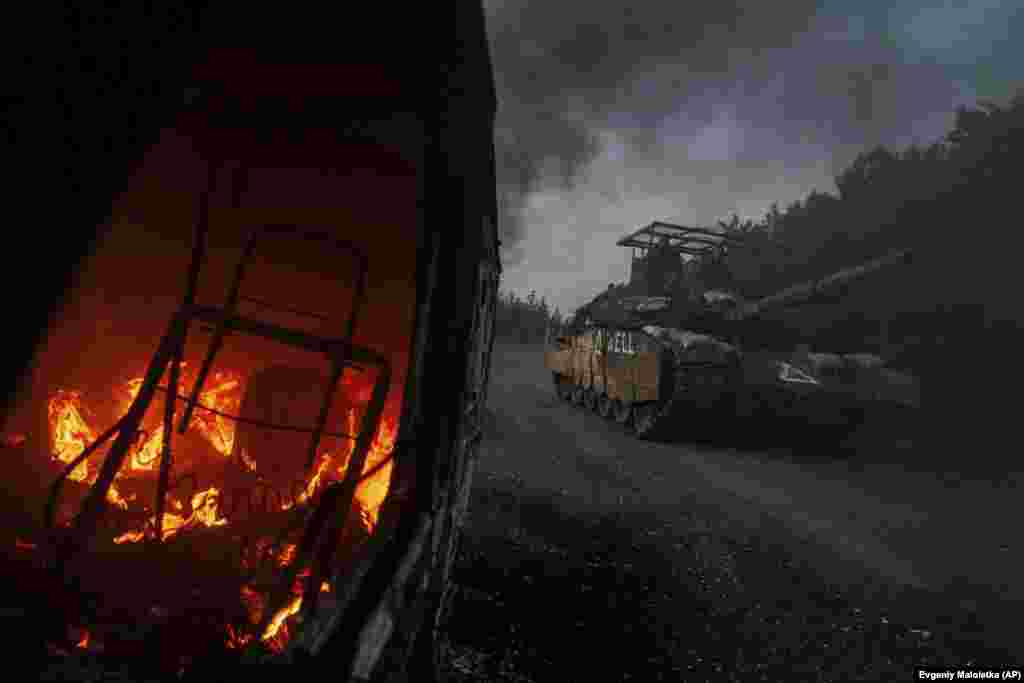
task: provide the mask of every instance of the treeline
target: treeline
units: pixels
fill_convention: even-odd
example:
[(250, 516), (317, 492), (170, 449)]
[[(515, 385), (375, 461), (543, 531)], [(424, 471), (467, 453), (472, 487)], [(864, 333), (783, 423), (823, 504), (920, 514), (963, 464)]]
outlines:
[(960, 265), (977, 264), (991, 256), (991, 247), (1002, 238), (1010, 238), (1018, 221), (994, 211), (1012, 207), (1024, 157), (1024, 92), (1005, 107), (992, 104), (957, 111), (954, 128), (942, 139), (926, 147), (912, 146), (897, 152), (880, 146), (862, 153), (835, 178), (838, 194), (816, 191), (782, 209), (776, 205), (758, 221), (720, 221), (721, 228), (743, 237), (748, 246), (728, 256), (725, 264), (708, 264), (703, 274), (722, 286), (736, 286), (748, 295), (764, 295), (790, 284), (867, 260), (891, 248), (911, 247), (947, 257), (970, 257)]
[(511, 292), (501, 292), (498, 297), (496, 315), (496, 336), (503, 340), (526, 344), (541, 344), (550, 329), (554, 335), (564, 324), (563, 316), (557, 308), (551, 308), (543, 297), (538, 298), (536, 292), (532, 291), (527, 297), (522, 298)]
[(838, 194), (816, 191), (784, 208), (774, 207), (758, 221), (742, 221), (735, 217), (720, 224), (727, 231), (744, 236), (746, 246), (718, 261), (699, 264), (698, 277), (710, 286), (736, 289), (750, 297), (764, 296), (794, 283), (818, 277), (896, 249), (912, 248), (915, 261), (908, 267), (896, 268), (851, 287), (844, 297), (827, 304), (797, 311), (792, 319), (822, 346), (865, 346), (916, 370), (923, 380), (925, 403), (941, 413), (939, 425), (958, 426), (980, 442), (1014, 422), (1014, 401), (1005, 401), (1006, 392), (1020, 384), (1024, 316), (1018, 247), (1022, 224), (1019, 198), (1024, 177), (1024, 92), (1003, 107), (992, 104), (957, 111), (953, 129), (939, 141), (924, 147), (912, 146), (898, 152), (880, 146), (864, 152), (835, 178)]

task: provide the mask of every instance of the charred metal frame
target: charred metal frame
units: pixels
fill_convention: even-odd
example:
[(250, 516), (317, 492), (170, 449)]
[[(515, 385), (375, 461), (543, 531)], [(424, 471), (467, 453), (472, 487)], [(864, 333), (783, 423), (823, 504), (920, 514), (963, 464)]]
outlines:
[[(77, 580), (76, 566), (92, 546), (108, 491), (138, 436), (141, 423), (158, 390), (159, 380), (169, 368), (169, 385), (165, 395), (164, 425), (155, 510), (155, 522), (150, 540), (160, 544), (172, 457), (171, 444), (176, 401), (184, 399), (185, 409), (178, 426), (178, 434), (185, 434), (195, 408), (210, 410), (198, 402), (204, 384), (227, 335), (236, 332), (265, 338), (299, 349), (324, 355), (331, 364), (331, 372), (314, 428), (296, 430), (311, 433), (305, 467), (312, 474), (329, 411), (331, 399), (346, 368), (376, 367), (377, 371), (372, 394), (358, 434), (354, 436), (355, 445), (343, 479), (324, 487), (320, 504), (313, 512), (304, 505), (296, 505), (290, 531), (306, 523), (295, 558), (282, 569), (256, 633), (263, 633), (276, 613), (286, 605), (296, 576), (308, 565), (313, 564), (306, 588), (311, 599), (304, 606), (304, 612), (315, 608), (317, 591), (310, 588), (325, 578), (337, 579), (330, 567), (360, 480), (373, 473), (363, 474), (367, 455), (378, 431), (391, 380), (391, 366), (385, 355), (353, 344), (354, 333), (366, 298), (367, 259), (360, 247), (352, 242), (337, 239), (325, 231), (312, 231), (278, 223), (251, 228), (222, 307), (198, 305), (195, 300), (209, 226), (209, 197), (212, 192), (217, 165), (209, 163), (207, 185), (201, 199), (183, 300), (152, 358), (139, 391), (126, 414), (67, 465), (52, 486), (45, 513), (47, 527), (53, 530), (56, 505), (63, 485), (76, 467), (117, 434), (70, 530), (57, 544), (53, 570), (74, 589)], [(236, 311), (246, 266), (261, 237), (273, 233), (326, 242), (353, 255), (356, 263), (353, 304), (341, 338), (328, 338), (237, 315)], [(213, 337), (189, 398), (179, 396), (180, 369), (190, 323), (195, 320), (213, 325)], [(236, 202), (242, 172), (234, 176)], [(282, 543), (288, 529), (276, 538), (275, 547)], [(239, 422), (240, 416), (224, 416)]]
[[(392, 481), (375, 529), (337, 587), (338, 607), (303, 621), (284, 655), (271, 661), (291, 664), (285, 675), (331, 675), (339, 680), (365, 680), (365, 665), (374, 668), (373, 680), (437, 682), (438, 605), (443, 605), (480, 439), (480, 420), (486, 400), (500, 264), (495, 188), (493, 130), (497, 102), (482, 5), (476, 0), (458, 0), (425, 10), (435, 28), (425, 40), (419, 29), (396, 27), (403, 45), (416, 46), (423, 58), (411, 64), (395, 50), (381, 50), (377, 40), (356, 29), (339, 44), (335, 22), (317, 21), (317, 14), (271, 12), (257, 28), (240, 35), (235, 11), (204, 12), (199, 35), (142, 26), (140, 35), (159, 33), (163, 61), (143, 59), (108, 106), (131, 116), (80, 117), (82, 135), (94, 140), (99, 129), (106, 144), (81, 150), (73, 160), (76, 182), (87, 191), (65, 192), (63, 200), (78, 223), (99, 226), (108, 218), (109, 202), (141, 154), (181, 107), (180, 88), (195, 92), (194, 70), (208, 49), (230, 35), (250, 47), (266, 48), (269, 62), (275, 62), (274, 51), (296, 62), (383, 63), (386, 76), (401, 75), (398, 96), (347, 97), (348, 83), (326, 85), (341, 107), (322, 113), (315, 107), (301, 112), (234, 107), (233, 95), (220, 92), (220, 80), (199, 83), (200, 116), (233, 127), (252, 113), (279, 120), (275, 127), (299, 127), (311, 115), (333, 127), (350, 118), (351, 108), (373, 99), (370, 120), (406, 105), (423, 123), (427, 155), (420, 178), (416, 286), (416, 313), (397, 441), (392, 456)], [(377, 25), (389, 10), (367, 6), (345, 9), (344, 22), (350, 26)], [(108, 72), (75, 74), (65, 85), (109, 99), (109, 89), (88, 86), (107, 82)], [(75, 43), (73, 48), (92, 58), (92, 46), (110, 43), (102, 39)], [(32, 288), (37, 293), (59, 281), (50, 274)], [(394, 617), (392, 630), (377, 628), (385, 611)], [(39, 157), (36, 142), (25, 148), (33, 167)], [(37, 250), (51, 265), (54, 244)], [(72, 273), (79, 254), (57, 272)], [(100, 438), (106, 440), (125, 427), (119, 423)], [(61, 548), (65, 529), (57, 529), (54, 547)], [(37, 343), (33, 331), (25, 341), (27, 352)], [(124, 134), (137, 123), (141, 135)], [(190, 94), (185, 109), (197, 106)], [(58, 554), (70, 560), (69, 546)], [(60, 246), (75, 238), (72, 230)]]

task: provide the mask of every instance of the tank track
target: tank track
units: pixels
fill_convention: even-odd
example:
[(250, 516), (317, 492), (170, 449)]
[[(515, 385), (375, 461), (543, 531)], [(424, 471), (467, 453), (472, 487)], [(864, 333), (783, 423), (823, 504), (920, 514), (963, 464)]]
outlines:
[(641, 439), (656, 441), (672, 441), (705, 436), (709, 429), (713, 430), (733, 414), (733, 398), (736, 388), (736, 378), (733, 369), (719, 366), (677, 366), (674, 372), (673, 393), (665, 400), (634, 406), (633, 432)]
[(828, 404), (842, 398), (824, 394), (800, 398), (774, 387), (748, 385), (739, 366), (683, 364), (676, 361), (673, 374), (673, 393), (665, 400), (625, 405), (596, 394), (556, 373), (552, 373), (557, 394), (563, 399), (626, 427), (637, 437), (643, 440), (665, 442), (726, 439), (738, 446), (834, 447), (847, 440), (864, 421), (863, 408), (841, 400), (834, 406)]
[(654, 441), (674, 441), (703, 435), (708, 428), (732, 415), (736, 380), (733, 369), (719, 366), (676, 366), (674, 374), (674, 391), (667, 399), (623, 406), (602, 396), (593, 395), (590, 390), (577, 385), (559, 374), (552, 373), (557, 395), (564, 400), (626, 426), (640, 439)]

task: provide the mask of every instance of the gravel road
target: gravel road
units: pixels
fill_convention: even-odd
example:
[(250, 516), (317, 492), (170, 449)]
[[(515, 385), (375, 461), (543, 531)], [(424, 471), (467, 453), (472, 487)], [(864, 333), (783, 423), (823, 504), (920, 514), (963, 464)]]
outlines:
[(857, 453), (738, 450), (727, 445), (663, 444), (637, 441), (621, 428), (556, 399), (538, 349), (498, 345), (492, 373), (490, 434), (477, 469), (468, 533), (455, 577), (460, 586), (451, 616), (448, 667), (453, 679), (548, 681), (743, 680), (872, 681), (913, 679), (914, 667), (999, 666), (1023, 663), (1014, 620), (1024, 599), (1024, 549), (1014, 528), (1021, 475), (982, 482), (930, 473), (926, 454), (890, 448)]

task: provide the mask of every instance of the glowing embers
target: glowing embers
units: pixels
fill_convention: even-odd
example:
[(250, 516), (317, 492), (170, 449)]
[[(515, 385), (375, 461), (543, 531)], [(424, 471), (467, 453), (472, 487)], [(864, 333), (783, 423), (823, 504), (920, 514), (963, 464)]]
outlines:
[[(218, 509), (218, 504), (220, 493), (218, 489), (211, 487), (205, 491), (195, 494), (191, 501), (191, 513), (187, 518), (173, 513), (164, 513), (162, 529), (162, 539), (166, 540), (180, 531), (199, 526), (213, 527), (228, 525), (228, 520), (221, 515)], [(125, 533), (114, 538), (113, 542), (117, 544), (142, 541), (146, 534), (145, 530)], [(156, 524), (156, 517), (149, 519), (149, 523), (154, 529)]]
[[(62, 463), (69, 464), (84, 451), (86, 447), (96, 439), (97, 435), (89, 426), (82, 414), (81, 399), (81, 392), (58, 390), (48, 403), (48, 417), (51, 433), (52, 455)], [(72, 481), (83, 482), (89, 478), (89, 462), (82, 462), (68, 475)]]
[[(272, 652), (277, 653), (281, 652), (287, 644), (291, 635), (291, 626), (290, 621), (302, 608), (305, 587), (310, 575), (310, 570), (306, 569), (298, 574), (291, 590), (291, 594), (285, 605), (275, 613), (259, 637), (260, 641)], [(250, 644), (254, 639), (252, 631), (263, 621), (266, 608), (266, 596), (247, 584), (241, 588), (240, 597), (246, 608), (249, 633), (230, 624), (226, 628), (226, 646), (230, 649), (240, 649)], [(297, 544), (289, 543), (284, 545), (276, 557), (272, 558), (276, 566), (283, 567), (292, 562), (297, 552)], [(263, 539), (256, 547), (258, 554), (265, 554), (270, 544), (270, 539)], [(331, 593), (332, 589), (328, 581), (322, 581), (320, 585), (320, 593)]]
[[(161, 539), (172, 552), (165, 561), (182, 563), (184, 573), (196, 572), (197, 586), (208, 572), (217, 583), (225, 570), (243, 580), (213, 600), (218, 603), (234, 592), (246, 617), (240, 621), (227, 607), (220, 628), (226, 647), (238, 649), (257, 642), (272, 653), (282, 652), (294, 633), (310, 571), (300, 572), (284, 605), (276, 604), (273, 617), (266, 617), (267, 598), (274, 573), (294, 559), (295, 542), (285, 543), (271, 564), (257, 572), (261, 578), (245, 584), (278, 527), (296, 507), (314, 503), (326, 486), (343, 478), (354, 449), (353, 439), (325, 438), (312, 471), (299, 465), (295, 470), (300, 479), (285, 491), (265, 472), (275, 461), (250, 455), (238, 438), (240, 424), (227, 416), (239, 415), (247, 387), (241, 372), (223, 371), (210, 375), (185, 435), (173, 434), (171, 486), (166, 497)], [(106, 497), (112, 506), (108, 525), (101, 526), (100, 537), (124, 551), (136, 550), (120, 556), (128, 563), (156, 561), (142, 541), (155, 537), (156, 518), (153, 508), (163, 435), (161, 422), (166, 384), (150, 407), (139, 435)], [(367, 455), (349, 522), (358, 533), (345, 535), (346, 550), (340, 554), (347, 557), (376, 527), (380, 507), (387, 496), (391, 473), (390, 455), (396, 438), (397, 416), (393, 409), (385, 414)], [(81, 392), (58, 390), (47, 405), (52, 459), (66, 466), (97, 438), (103, 426), (86, 400)], [(326, 431), (354, 435), (360, 427), (358, 403), (368, 401), (373, 384), (363, 376), (345, 377), (341, 389), (350, 407)], [(112, 440), (74, 470), (72, 478), (81, 488), (93, 486)], [(217, 565), (217, 557), (239, 557), (230, 548), (242, 538), (255, 538), (262, 547), (248, 560), (244, 548), (240, 564)], [(141, 379), (135, 378), (115, 390), (114, 405), (124, 414), (141, 387)], [(177, 393), (187, 397), (194, 380), (186, 368)], [(315, 588), (330, 601), (333, 589), (326, 580)], [(158, 597), (139, 597), (140, 608)], [(292, 458), (304, 463), (306, 452), (293, 453)], [(276, 492), (274, 496), (259, 495), (259, 488)], [(193, 474), (192, 487), (181, 488)]]
[[(237, 415), (241, 401), (243, 381), (241, 374), (233, 371), (216, 371), (208, 378), (198, 400), (201, 405), (214, 411), (198, 410), (193, 412), (189, 428), (200, 434), (217, 452), (226, 457), (230, 456), (234, 444), (235, 424), (228, 416)], [(150, 435), (144, 431), (133, 452), (130, 467), (136, 471), (155, 471), (158, 463), (164, 428), (160, 424)], [(122, 412), (127, 412), (141, 388), (144, 379), (140, 376), (128, 381), (122, 391), (121, 406)], [(179, 387), (179, 395), (190, 391), (195, 381), (194, 375), (187, 363), (183, 363)], [(161, 388), (166, 391), (166, 386)]]
[[(212, 373), (207, 389), (200, 394), (200, 404), (223, 414), (215, 414), (200, 408), (194, 412), (189, 432), (197, 434), (225, 460), (212, 465), (225, 465), (234, 449), (236, 424), (228, 417), (238, 413), (244, 387), (241, 374), (233, 371)], [(47, 403), (52, 458), (64, 464), (70, 463), (97, 437), (98, 432), (90, 422), (92, 415), (79, 391), (58, 390)], [(363, 473), (372, 472), (360, 485), (356, 495), (371, 527), (375, 526), (379, 508), (387, 494), (392, 464), (387, 461), (395, 443), (396, 417), (385, 415), (367, 457)], [(118, 474), (107, 495), (108, 502), (123, 510), (147, 508), (136, 494), (122, 495), (117, 484), (141, 478), (153, 479), (157, 471), (163, 435), (162, 424), (149, 432), (142, 430), (131, 450), (128, 462)], [(352, 440), (340, 441), (335, 439), (330, 449), (323, 447), (314, 472), (304, 474), (301, 486), (293, 486), (277, 498), (277, 506), (282, 511), (310, 501), (326, 483), (342, 478), (355, 445)], [(223, 503), (223, 488), (214, 484), (192, 495), (192, 509), (197, 510), (197, 501), (202, 500), (201, 509), (208, 510), (232, 508)], [(90, 460), (80, 463), (68, 477), (73, 481), (88, 485), (94, 485), (98, 471), (97, 464), (109, 448), (109, 444)], [(164, 521), (165, 538), (194, 523), (209, 525), (205, 517), (193, 519), (167, 512)], [(121, 388), (120, 407), (125, 413), (139, 390), (142, 380), (136, 377)], [(240, 468), (260, 478), (266, 475), (244, 448), (237, 452)], [(187, 442), (175, 433), (172, 448), (175, 463), (190, 462)], [(368, 397), (370, 387), (348, 380), (343, 389), (360, 399)], [(354, 434), (358, 427), (355, 410), (349, 409), (345, 416), (343, 433)], [(184, 504), (171, 493), (167, 509), (183, 510)], [(190, 386), (190, 375), (186, 370), (178, 393), (185, 394)], [(293, 453), (291, 458), (301, 460), (303, 453)], [(216, 518), (231, 520), (230, 514)]]
[(86, 629), (81, 629), (81, 633), (76, 644), (76, 648), (83, 649), (88, 649), (90, 642), (90, 632)]
[[(83, 415), (80, 392), (74, 391), (58, 390), (48, 403), (47, 409), (52, 455), (55, 459), (64, 464), (70, 464), (97, 438), (97, 434), (91, 429)], [(90, 462), (84, 461), (73, 469), (69, 476), (71, 481), (93, 484), (96, 478), (96, 471), (90, 471)], [(121, 495), (113, 484), (107, 492), (107, 501), (125, 510), (128, 506), (128, 500)]]

